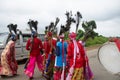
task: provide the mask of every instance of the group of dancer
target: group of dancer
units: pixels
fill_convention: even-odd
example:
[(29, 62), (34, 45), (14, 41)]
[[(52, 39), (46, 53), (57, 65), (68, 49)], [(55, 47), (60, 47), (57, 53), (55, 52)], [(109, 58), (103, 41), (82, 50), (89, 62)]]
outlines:
[[(93, 74), (91, 70), (88, 62), (88, 58), (85, 51), (84, 45), (82, 41), (77, 41), (76, 38), (76, 33), (73, 32), (69, 34), (69, 40), (64, 40), (64, 34), (59, 35), (57, 38), (54, 38), (52, 32), (48, 32), (46, 33), (44, 42), (41, 41), (40, 38), (37, 37), (37, 32), (33, 31), (32, 34), (32, 38), (28, 39), (27, 43), (26, 44), (26, 49), (30, 51), (30, 54), (28, 59), (25, 65), (24, 69), (24, 73), (28, 76), (29, 80), (32, 80), (34, 75), (34, 71), (36, 63), (37, 63), (38, 68), (42, 74), (42, 76), (46, 78), (48, 80), (93, 80)], [(1, 55), (1, 65), (0, 72), (1, 76), (12, 76), (17, 74), (17, 70), (18, 68), (17, 63), (15, 59), (15, 42), (17, 38), (11, 36), (11, 41), (9, 41)]]
[(88, 58), (85, 52), (85, 49), (83, 44), (82, 41), (77, 41), (76, 38), (76, 33), (73, 32), (69, 34), (69, 40), (65, 41), (64, 38), (64, 34), (59, 35), (57, 38), (53, 37), (53, 36), (52, 32), (47, 32), (45, 36), (45, 39), (43, 43), (42, 42), (38, 37), (37, 39), (37, 33), (34, 32), (33, 35), (33, 40), (29, 39), (26, 45), (26, 49), (29, 50), (30, 50), (30, 56), (26, 64), (24, 72), (29, 78), (31, 80), (33, 79), (35, 64), (36, 62), (38, 67), (38, 68), (41, 72), (43, 77), (44, 77), (48, 80), (82, 80), (92, 80), (93, 78), (93, 74), (91, 70), (88, 62)]

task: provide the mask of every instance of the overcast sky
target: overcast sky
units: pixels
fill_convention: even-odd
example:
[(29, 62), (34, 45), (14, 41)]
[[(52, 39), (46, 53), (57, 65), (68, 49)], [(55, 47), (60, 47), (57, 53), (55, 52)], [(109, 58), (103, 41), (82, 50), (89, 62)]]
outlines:
[[(65, 15), (66, 11), (72, 11), (74, 15), (78, 11), (82, 14), (83, 18), (80, 20), (83, 21), (95, 20), (97, 25), (97, 29), (95, 31), (102, 35), (107, 36), (120, 36), (120, 0), (0, 0), (0, 32), (6, 31), (8, 30), (6, 26), (11, 23), (17, 24), (19, 29), (24, 29), (28, 28), (28, 27), (27, 23), (29, 19), (37, 20), (39, 22), (38, 26), (39, 30), (39, 32), (43, 32), (45, 28), (45, 26), (49, 25), (51, 21), (55, 21), (56, 17), (60, 17), (60, 21), (57, 27), (59, 27), (62, 23), (64, 26), (66, 20), (66, 16)], [(70, 26), (73, 27), (75, 27), (75, 25)], [(79, 28), (81, 28), (81, 25), (79, 25)]]

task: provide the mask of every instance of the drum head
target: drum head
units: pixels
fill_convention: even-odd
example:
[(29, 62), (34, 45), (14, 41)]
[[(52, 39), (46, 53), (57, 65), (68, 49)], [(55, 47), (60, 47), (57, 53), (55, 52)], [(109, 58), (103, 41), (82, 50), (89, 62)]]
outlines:
[(107, 70), (113, 74), (118, 74), (120, 71), (120, 53), (115, 43), (113, 42), (109, 42), (111, 43), (105, 44), (101, 47), (99, 48), (98, 53), (98, 57), (100, 62)]

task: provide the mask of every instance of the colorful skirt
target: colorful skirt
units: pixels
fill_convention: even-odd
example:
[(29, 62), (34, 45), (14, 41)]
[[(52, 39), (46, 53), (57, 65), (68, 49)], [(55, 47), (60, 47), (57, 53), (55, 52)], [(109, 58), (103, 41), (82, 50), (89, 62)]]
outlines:
[(73, 75), (71, 80), (85, 80), (84, 74), (84, 70), (83, 67), (81, 68), (75, 68), (74, 71)]

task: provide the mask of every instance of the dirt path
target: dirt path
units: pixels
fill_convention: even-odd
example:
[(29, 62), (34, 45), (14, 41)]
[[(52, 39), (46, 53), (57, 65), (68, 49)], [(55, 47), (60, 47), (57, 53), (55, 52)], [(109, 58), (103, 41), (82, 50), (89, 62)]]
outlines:
[(98, 44), (96, 45), (95, 45), (87, 47), (86, 48), (87, 51), (92, 50), (98, 48), (102, 46), (102, 44)]

